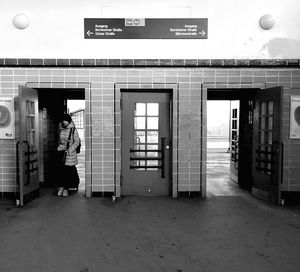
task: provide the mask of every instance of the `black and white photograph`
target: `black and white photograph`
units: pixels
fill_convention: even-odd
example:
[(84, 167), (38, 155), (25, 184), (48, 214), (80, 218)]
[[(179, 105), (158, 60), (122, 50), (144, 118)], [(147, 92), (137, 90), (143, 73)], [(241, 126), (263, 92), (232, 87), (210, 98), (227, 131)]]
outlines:
[(300, 9), (299, 0), (69, 0), (0, 0), (0, 272), (285, 272), (300, 272)]

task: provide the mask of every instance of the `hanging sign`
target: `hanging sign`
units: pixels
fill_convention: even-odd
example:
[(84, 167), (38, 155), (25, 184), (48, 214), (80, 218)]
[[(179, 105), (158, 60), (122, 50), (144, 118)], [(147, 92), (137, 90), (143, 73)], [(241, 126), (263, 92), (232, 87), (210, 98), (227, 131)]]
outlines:
[(0, 139), (14, 139), (15, 137), (15, 122), (14, 103), (14, 99), (12, 98), (0, 98)]
[(208, 22), (208, 18), (176, 18), (174, 19), (170, 18), (166, 19), (158, 18), (147, 18), (145, 19), (137, 18), (84, 18), (84, 38), (87, 39), (207, 39), (208, 35), (207, 30)]

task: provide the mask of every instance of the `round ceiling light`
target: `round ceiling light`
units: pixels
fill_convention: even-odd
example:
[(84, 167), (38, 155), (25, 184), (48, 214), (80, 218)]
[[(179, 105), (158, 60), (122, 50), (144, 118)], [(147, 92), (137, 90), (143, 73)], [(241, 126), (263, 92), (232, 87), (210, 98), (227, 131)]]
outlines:
[(268, 30), (272, 28), (275, 24), (275, 19), (273, 15), (271, 14), (266, 14), (262, 16), (259, 21), (260, 27), (265, 30)]
[(30, 22), (29, 17), (26, 15), (22, 13), (20, 13), (16, 15), (15, 16), (13, 19), (13, 25), (18, 29), (23, 29), (27, 28)]

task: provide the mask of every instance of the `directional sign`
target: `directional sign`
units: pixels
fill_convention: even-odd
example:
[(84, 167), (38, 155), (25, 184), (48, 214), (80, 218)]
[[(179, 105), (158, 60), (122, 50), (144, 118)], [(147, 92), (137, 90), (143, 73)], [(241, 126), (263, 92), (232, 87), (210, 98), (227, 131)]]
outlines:
[(87, 39), (207, 39), (208, 35), (208, 18), (177, 18), (173, 19), (149, 18), (144, 19), (140, 18), (84, 18), (84, 38)]

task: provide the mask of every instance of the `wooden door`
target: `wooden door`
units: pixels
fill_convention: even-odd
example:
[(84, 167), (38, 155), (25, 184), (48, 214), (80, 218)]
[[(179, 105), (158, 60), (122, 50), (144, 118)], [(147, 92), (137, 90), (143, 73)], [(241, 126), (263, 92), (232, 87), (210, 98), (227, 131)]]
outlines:
[(170, 94), (166, 92), (122, 92), (122, 140), (121, 183), (121, 191), (122, 195), (148, 195), (152, 196), (159, 195), (170, 195), (170, 185), (169, 160), (171, 152), (170, 141)]
[(19, 138), (17, 144), (17, 159), (19, 194), (16, 202), (17, 206), (22, 206), (39, 193), (39, 176), (38, 163), (39, 141), (39, 137), (38, 106), (38, 95), (37, 90), (28, 88), (23, 86), (19, 86), (19, 96), (18, 100), (19, 104)]
[(238, 168), (239, 162), (239, 111), (239, 102), (240, 101), (236, 100), (234, 101), (230, 101), (230, 177), (234, 182), (238, 183), (238, 178), (239, 172)]
[(282, 146), (281, 125), (282, 100), (283, 92), (282, 87), (275, 87), (258, 91), (255, 97), (255, 103), (253, 125), (253, 185), (252, 192), (259, 197), (269, 200), (270, 202), (280, 204), (280, 189), (282, 170)]

